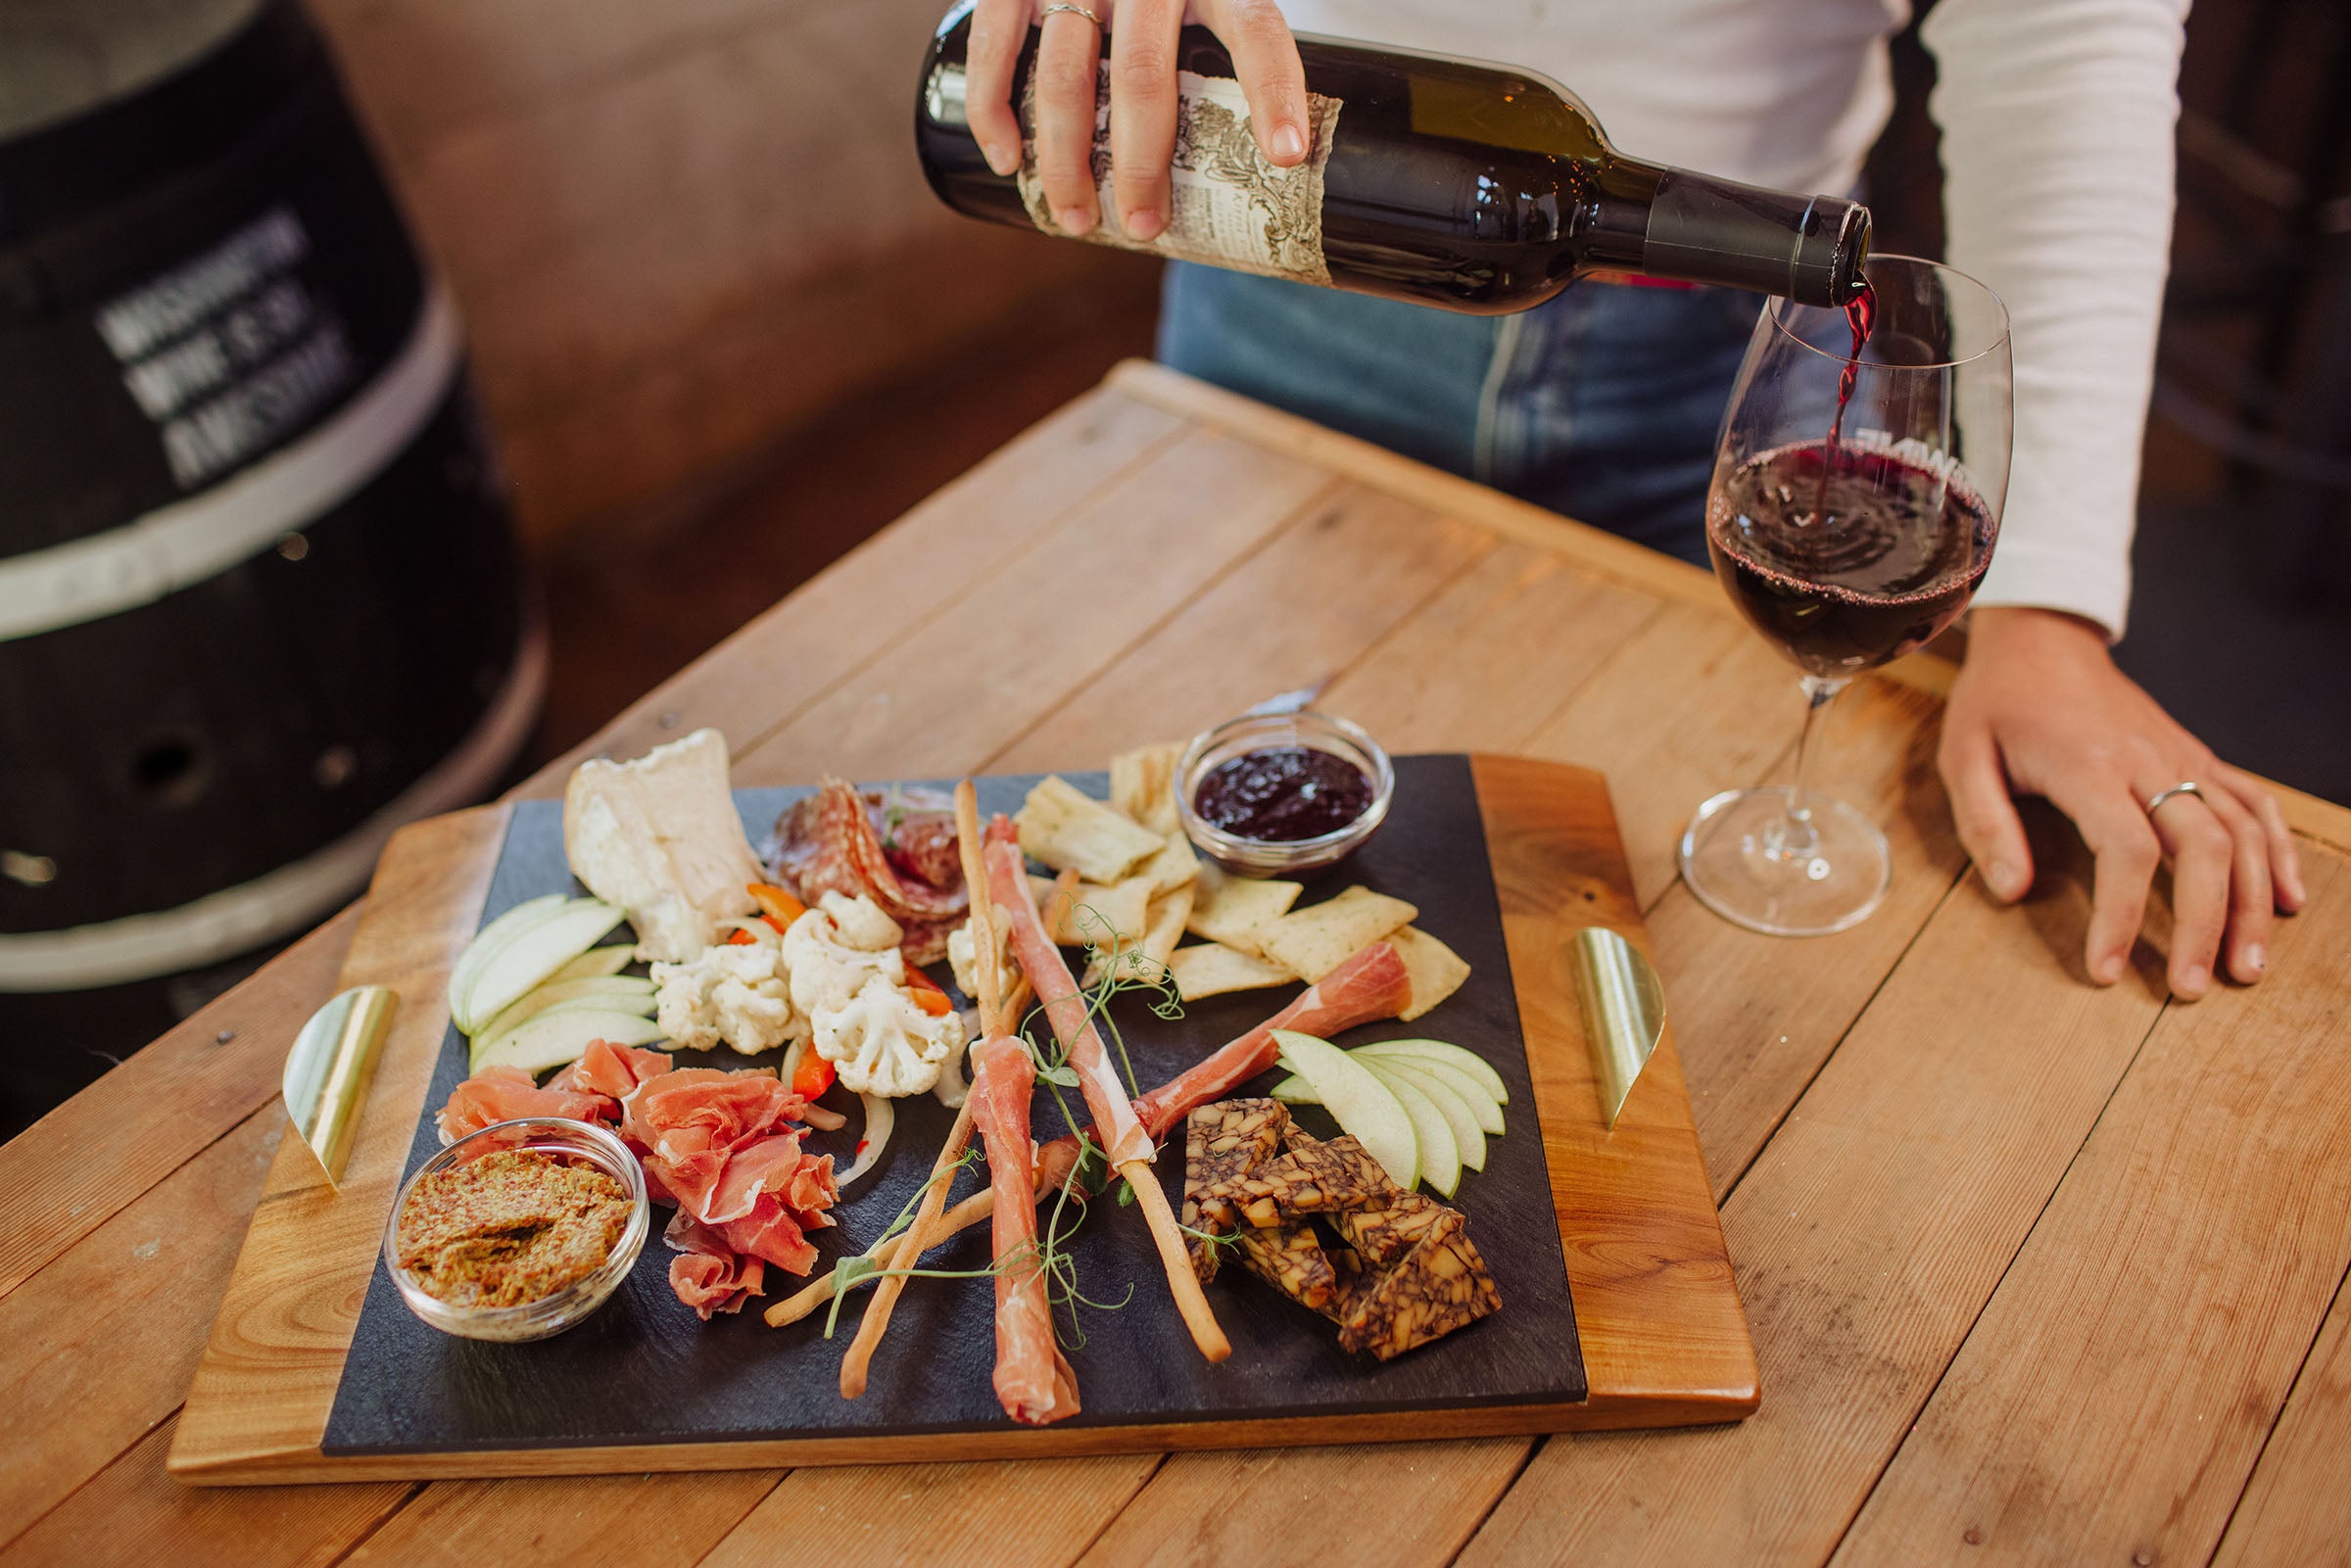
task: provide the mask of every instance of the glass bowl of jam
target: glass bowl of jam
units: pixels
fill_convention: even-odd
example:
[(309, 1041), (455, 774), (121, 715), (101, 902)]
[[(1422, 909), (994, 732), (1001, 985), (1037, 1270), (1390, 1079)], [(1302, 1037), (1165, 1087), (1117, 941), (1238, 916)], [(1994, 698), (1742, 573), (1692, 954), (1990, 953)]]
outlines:
[(1394, 771), (1387, 753), (1360, 727), (1342, 718), (1307, 710), (1282, 714), (1244, 715), (1195, 736), (1177, 768), (1176, 792), (1181, 821), (1193, 844), (1230, 872), (1257, 877), (1291, 876), (1323, 869), (1343, 859), (1370, 837), (1387, 816), (1394, 790)]
[(616, 1135), (601, 1126), (564, 1118), (535, 1117), (499, 1122), (461, 1138), (426, 1161), (404, 1185), (386, 1228), (383, 1257), (391, 1278), (410, 1310), (430, 1326), (459, 1337), (507, 1343), (545, 1339), (575, 1325), (605, 1303), (633, 1267), (650, 1232), (649, 1203), (641, 1164)]

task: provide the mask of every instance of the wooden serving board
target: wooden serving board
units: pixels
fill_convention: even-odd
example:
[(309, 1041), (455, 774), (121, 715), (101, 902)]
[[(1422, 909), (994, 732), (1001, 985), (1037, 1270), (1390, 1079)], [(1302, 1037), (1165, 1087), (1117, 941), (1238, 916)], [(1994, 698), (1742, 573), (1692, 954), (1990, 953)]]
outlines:
[[(342, 981), (393, 985), (403, 998), (341, 1191), (327, 1189), (296, 1141), (282, 1143), (181, 1419), (168, 1465), (184, 1481), (206, 1484), (632, 1471), (1064, 1454), (1655, 1426), (1738, 1419), (1756, 1407), (1756, 1365), (1706, 1181), (1670, 1028), (1611, 1131), (1602, 1125), (1571, 977), (1570, 943), (1577, 927), (1602, 923), (1647, 945), (1604, 778), (1585, 769), (1483, 755), (1414, 761), (1412, 779), (1458, 780), (1459, 849), (1483, 848), (1471, 884), (1508, 956), (1509, 994), (1485, 1012), (1522, 1034), (1528, 1098), (1496, 1147), (1522, 1150), (1541, 1235), (1494, 1259), (1507, 1304), (1486, 1342), (1473, 1329), (1381, 1368), (1364, 1362), (1357, 1389), (1312, 1337), (1328, 1327), (1244, 1280), (1271, 1305), (1230, 1297), (1218, 1309), (1241, 1316), (1234, 1359), (1215, 1375), (1255, 1381), (1200, 1384), (1194, 1369), (1141, 1392), (1110, 1377), (1079, 1420), (1035, 1431), (936, 1405), (917, 1369), (895, 1393), (884, 1376), (846, 1419), (830, 1404), (699, 1423), (667, 1410), (542, 1421), (532, 1412), (568, 1405), (560, 1357), (499, 1361), (534, 1350), (440, 1340), (401, 1353), (408, 1324), (385, 1316), (378, 1250), (395, 1192), (419, 1151), (418, 1128), (453, 1048), (441, 1000), (449, 970), (480, 922), (514, 808), (486, 808), (410, 827), (384, 853)], [(749, 1354), (819, 1355), (830, 1370), (845, 1341), (814, 1342), (811, 1323), (769, 1332), (748, 1312), (701, 1331), (689, 1314), (664, 1371), (636, 1370), (639, 1391), (674, 1388), (691, 1404), (696, 1367)], [(985, 1390), (985, 1333), (922, 1341), (928, 1302), (989, 1294), (967, 1283), (910, 1290), (891, 1337), (900, 1362)], [(1163, 1362), (1152, 1316), (1090, 1315), (1097, 1342), (1129, 1337), (1137, 1365)], [(644, 1355), (644, 1329), (615, 1304), (566, 1340), (575, 1358), (598, 1331)], [(1511, 1241), (1510, 1216), (1467, 1182), (1460, 1200), (1486, 1248)], [(904, 1116), (892, 1163), (925, 1164), (937, 1134), (910, 1134)], [(1134, 1312), (1172, 1318), (1160, 1280), (1138, 1274)], [(1445, 863), (1443, 843), (1413, 846), (1415, 881)], [(1528, 1289), (1528, 1269), (1563, 1265), (1564, 1290)], [(1529, 1357), (1530, 1331), (1549, 1323), (1554, 1354)], [(1245, 1009), (1260, 1019), (1291, 992), (1264, 992)], [(1399, 812), (1366, 860), (1388, 848), (1408, 801), (1400, 787)], [(1445, 1032), (1441, 1014), (1387, 1033)], [(1263, 1394), (1287, 1375), (1299, 1380), (1296, 1399)], [(1296, 1317), (1254, 1341), (1268, 1310)], [(1451, 1354), (1467, 1395), (1454, 1395), (1441, 1354)], [(352, 1354), (371, 1289), (370, 1339)], [(1473, 1391), (1524, 1387), (1524, 1398)]]

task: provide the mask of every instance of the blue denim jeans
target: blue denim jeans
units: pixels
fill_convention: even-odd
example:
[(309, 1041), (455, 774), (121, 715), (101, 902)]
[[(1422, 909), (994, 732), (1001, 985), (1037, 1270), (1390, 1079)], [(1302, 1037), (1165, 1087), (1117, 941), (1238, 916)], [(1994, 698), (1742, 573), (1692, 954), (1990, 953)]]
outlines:
[(1699, 564), (1705, 564), (1703, 508), (1722, 415), (1761, 300), (1741, 291), (1579, 284), (1532, 311), (1483, 318), (1177, 261), (1166, 270), (1158, 356), (1172, 366)]

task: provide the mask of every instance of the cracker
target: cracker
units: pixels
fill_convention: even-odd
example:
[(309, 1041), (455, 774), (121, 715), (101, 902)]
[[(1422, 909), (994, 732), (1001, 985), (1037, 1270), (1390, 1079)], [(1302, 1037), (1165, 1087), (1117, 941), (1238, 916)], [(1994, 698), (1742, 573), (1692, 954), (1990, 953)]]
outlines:
[(1407, 1022), (1418, 1019), (1456, 992), (1470, 974), (1471, 967), (1442, 942), (1410, 925), (1386, 937), (1403, 961), (1410, 980), (1410, 1002), (1398, 1019)]
[(1331, 899), (1304, 909), (1295, 909), (1261, 928), (1258, 938), (1264, 956), (1310, 982), (1319, 981), (1367, 945), (1389, 936), (1416, 917), (1415, 905), (1354, 885)]
[(1175, 771), (1186, 748), (1184, 741), (1170, 741), (1113, 755), (1109, 769), (1110, 804), (1142, 826), (1164, 835), (1181, 838), (1180, 821), (1175, 790)]
[(1031, 790), (1015, 820), (1023, 853), (1056, 870), (1076, 869), (1084, 880), (1108, 887), (1128, 878), (1141, 863), (1161, 852), (1166, 838), (1086, 794), (1056, 775), (1042, 781)]
[[(1184, 922), (1190, 908), (1193, 891), (1188, 885), (1150, 897), (1143, 927), (1138, 938), (1121, 946), (1119, 977), (1158, 985), (1167, 976), (1169, 960), (1183, 933)], [(1100, 965), (1090, 965), (1083, 983), (1090, 986), (1100, 977)], [(1134, 880), (1147, 882), (1147, 877), (1139, 876)]]
[(1266, 927), (1287, 914), (1304, 887), (1295, 881), (1239, 878), (1204, 867), (1196, 885), (1195, 901), (1186, 927), (1191, 932), (1244, 954), (1262, 957), (1259, 936)]
[(1047, 935), (1059, 946), (1112, 945), (1113, 931), (1129, 943), (1139, 940), (1147, 923), (1151, 886), (1148, 879), (1139, 876), (1108, 887), (1081, 881), (1072, 883), (1065, 894), (1056, 891), (1056, 881), (1032, 875), (1029, 882)]
[(1296, 978), (1289, 972), (1254, 956), (1212, 942), (1174, 949), (1167, 966), (1176, 981), (1180, 997), (1186, 1002), (1228, 992), (1293, 984)]

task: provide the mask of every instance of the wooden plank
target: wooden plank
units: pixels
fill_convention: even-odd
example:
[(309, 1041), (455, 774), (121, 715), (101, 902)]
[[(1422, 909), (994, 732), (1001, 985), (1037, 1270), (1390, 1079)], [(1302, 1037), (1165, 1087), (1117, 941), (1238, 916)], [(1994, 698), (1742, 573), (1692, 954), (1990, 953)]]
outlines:
[(2302, 1568), (2306, 1565), (2351, 1561), (2351, 1488), (2344, 1487), (2346, 1432), (2351, 1432), (2351, 1292), (2339, 1283), (2333, 1305), (2236, 1507), (2214, 1560), (2214, 1568)]
[(1615, 1425), (1619, 1413), (1645, 1424), (1736, 1419), (1756, 1407), (1756, 1362), (1698, 1147), (1671, 1022), (1610, 1127), (1604, 1121), (1570, 969), (1574, 930), (1585, 925), (1606, 925), (1646, 950), (1648, 943), (1605, 787), (1569, 798), (1579, 771), (1481, 753), (1472, 758), (1564, 1250), (1595, 1425)]
[(996, 772), (1101, 767), (1113, 750), (1190, 736), (1277, 691), (1319, 684), (1360, 656), (1493, 546), (1490, 536), (1377, 492), (1346, 486), (1319, 501), (1313, 514), (1233, 569), (984, 765)]
[[(2351, 1258), (2351, 1055), (2344, 1051), (2351, 977), (2322, 973), (2351, 946), (2351, 868), (2329, 850), (2305, 854), (2312, 903), (2276, 933), (2279, 972), (2313, 975), (2301, 986), (2224, 987), (2195, 1005), (2169, 1008), (1847, 1537), (1839, 1559), (1855, 1563), (2023, 1560), (2200, 1562), (2213, 1551)], [(2338, 1483), (2345, 1429), (2332, 1432)]]
[[(1129, 359), (1117, 366), (1104, 384), (1129, 397), (1157, 404), (1199, 424), (1231, 433), (1307, 458), (1360, 483), (1387, 490), (1521, 543), (1565, 556), (1590, 571), (1643, 592), (1729, 618), (1732, 613), (1706, 573), (1612, 535), (1388, 451), (1150, 361)], [(2351, 853), (2351, 808), (2272, 784), (2292, 830)], [(1938, 652), (1921, 652), (1894, 662), (1880, 676), (1935, 696), (1946, 695), (1957, 668)]]
[(409, 1483), (388, 1482), (289, 1492), (187, 1488), (168, 1475), (164, 1460), (176, 1426), (175, 1419), (159, 1426), (0, 1551), (0, 1568), (68, 1563), (81, 1568), (154, 1568), (158, 1562), (188, 1568), (323, 1568), (392, 1514), (416, 1490)]
[(1342, 671), (1320, 700), (1323, 706), (1360, 722), (1394, 750), (1523, 750), (1530, 736), (1572, 698), (1660, 608), (1658, 598), (1582, 571), (1558, 555), (1506, 538), (1370, 651)]
[(985, 1563), (990, 1568), (1054, 1568), (1072, 1562), (1120, 1511), (1161, 1461), (1154, 1454), (1105, 1457), (804, 1469), (792, 1472), (703, 1562), (701, 1568), (759, 1568), (782, 1561), (864, 1563)]
[(331, 919), (267, 965), (0, 1147), (0, 1189), (13, 1195), (0, 1215), (0, 1298), (68, 1250), (278, 1094), (286, 1050), (299, 1027), (328, 995), (360, 915), (355, 904)]
[(1096, 499), (1105, 488), (1177, 440), (1183, 424), (1165, 409), (1100, 391), (1057, 411), (912, 510), (644, 697), (580, 746), (538, 771), (517, 792), (527, 796), (558, 796), (572, 768), (587, 755), (631, 756), (704, 724), (721, 728), (739, 751), (746, 748), (971, 592), (972, 584)]
[(176, 1475), (318, 1439), (332, 1395), (447, 1022), (441, 1000), (450, 968), (473, 932), (508, 810), (479, 808), (411, 825), (395, 835), (380, 861), (344, 974), (394, 986), (404, 1000), (385, 1042), (340, 1190), (327, 1186), (310, 1152), (294, 1139), (281, 1142), (188, 1397), (190, 1407), (176, 1434), (169, 1464)]
[(1597, 769), (1621, 783), (1617, 800), (1634, 880), (1644, 908), (1654, 903), (1678, 877), (1674, 846), (1698, 804), (1717, 791), (1762, 783), (1794, 748), (1803, 710), (1794, 672), (1746, 626), (1709, 609), (1669, 600), (1526, 746), (1528, 753)]
[(1967, 883), (1946, 900), (1722, 1211), (1769, 1394), (1760, 1411), (1737, 1429), (1557, 1442), (1544, 1446), (1460, 1558), (1465, 1564), (1551, 1562), (1819, 1562), (1830, 1553), (2009, 1262), (2161, 1008), (2161, 969), (2142, 949), (2135, 973), (2111, 989), (2086, 987), (2071, 970), (2087, 915), (2086, 866), (2058, 840), (2034, 845), (2051, 874), (2018, 917)]
[(1513, 1476), (1527, 1444), (1522, 1440), (1499, 1439), (1464, 1443), (1174, 1455), (1080, 1561), (1091, 1568), (1175, 1568), (1178, 1565), (1247, 1563), (1253, 1568), (1319, 1568), (1339, 1554), (1351, 1568), (1394, 1568), (1448, 1561)]
[(283, 1117), (267, 1106), (115, 1214), (88, 1237), (0, 1301), (0, 1343), (9, 1347), (0, 1395), (13, 1433), (0, 1473), (0, 1542), (17, 1536), (159, 1424), (179, 1405), (205, 1340), (200, 1318), (227, 1277), (262, 1170), (277, 1139)]
[(1202, 426), (1226, 432), (1417, 502), (1538, 548), (1570, 555), (1579, 565), (1653, 595), (1728, 613), (1711, 576), (1647, 547), (1304, 418), (1150, 361), (1129, 359), (1116, 366), (1104, 385), (1127, 396), (1165, 407)]
[[(502, 1563), (694, 1563), (709, 1552), (781, 1479), (775, 1472), (760, 1470), (691, 1474), (442, 1482), (422, 1490), (344, 1560), (353, 1567), (382, 1564), (402, 1568), (473, 1568)], [(304, 1489), (309, 1492), (342, 1492), (336, 1487)], [(222, 1489), (189, 1489), (201, 1495)]]
[(904, 617), (887, 604), (861, 606), (860, 614), (890, 622), (890, 644), (879, 657), (784, 725), (735, 754), (737, 784), (807, 782), (813, 772), (852, 778), (936, 777), (957, 774), (1054, 708), (1239, 561), (1320, 508), (1336, 483), (1325, 472), (1211, 432), (1186, 436), (1128, 471), (1080, 508), (974, 580), (957, 603), (930, 617)]
[[(1681, 1037), (1702, 1144), (1717, 1198), (1728, 1194), (1855, 1021), (1966, 867), (1933, 763), (1939, 703), (1914, 689), (1870, 680), (1840, 698), (1843, 712), (1820, 765), (1820, 788), (1853, 805), (1885, 830), (1895, 872), (1887, 900), (1867, 921), (1847, 931), (1796, 943), (1739, 928), (1706, 908), (1677, 879), (1648, 914), (1660, 972)], [(1784, 781), (1794, 768), (1789, 755), (1767, 772)]]

